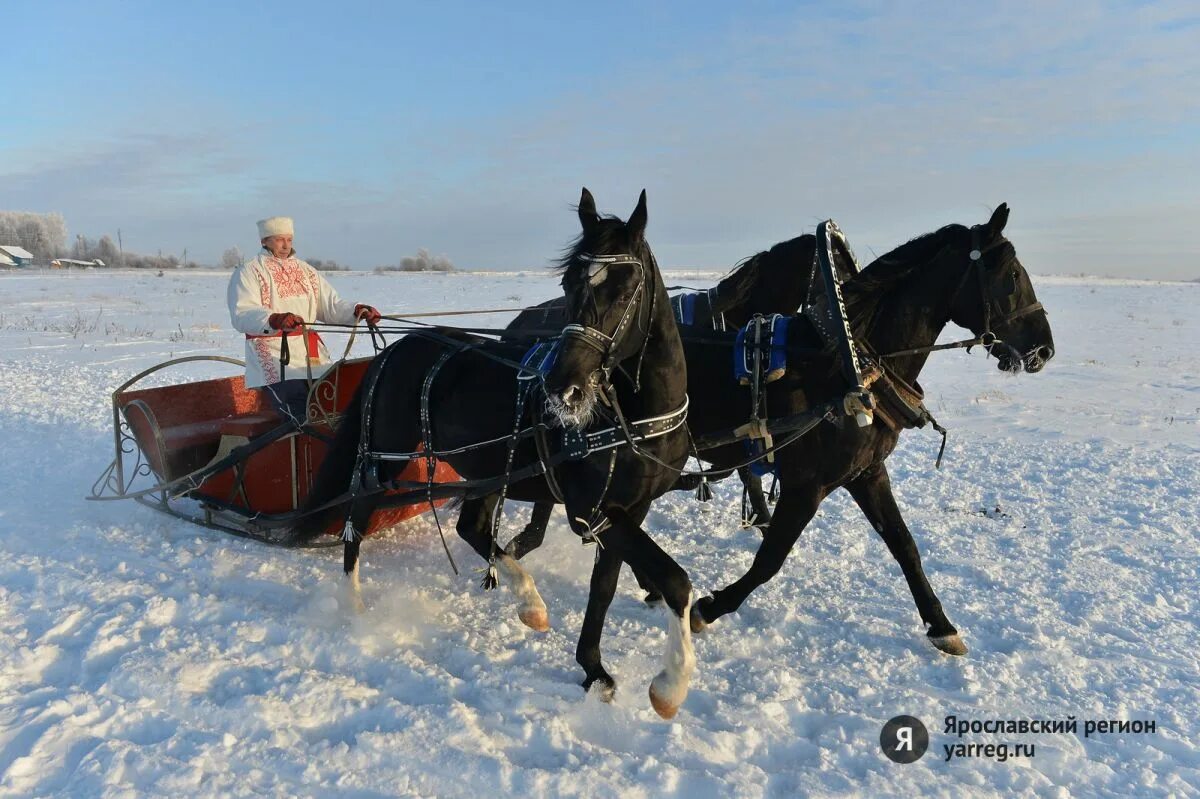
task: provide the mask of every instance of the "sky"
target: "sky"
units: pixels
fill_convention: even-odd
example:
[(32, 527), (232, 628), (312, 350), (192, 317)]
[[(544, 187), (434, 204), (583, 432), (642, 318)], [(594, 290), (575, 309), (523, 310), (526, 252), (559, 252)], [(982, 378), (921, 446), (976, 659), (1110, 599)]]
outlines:
[(1200, 5), (1189, 2), (805, 2), (407, 3), (313, 2), (41, 2), (5, 2), (0, 94), (0, 209), (63, 213), (71, 235), (121, 234), (129, 251), (174, 253), (214, 264), (227, 247), (256, 251), (255, 220), (279, 214), (295, 217), (298, 254), (370, 269), (427, 248), (466, 269), (529, 269), (547, 265), (579, 231), (572, 208), (587, 185), (602, 211), (627, 217), (643, 187), (648, 191), (650, 242), (663, 266), (719, 269), (834, 217), (864, 260), (948, 223), (978, 224), (1002, 201), (1012, 208), (1008, 234), (1033, 274), (1091, 274), (1168, 279), (1200, 277), (1200, 237), (1193, 234), (1200, 195)]

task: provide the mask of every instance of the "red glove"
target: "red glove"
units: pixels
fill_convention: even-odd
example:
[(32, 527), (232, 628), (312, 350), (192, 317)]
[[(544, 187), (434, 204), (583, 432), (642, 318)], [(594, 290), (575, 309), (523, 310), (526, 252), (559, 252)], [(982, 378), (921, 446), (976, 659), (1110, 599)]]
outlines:
[(365, 304), (356, 304), (354, 311), (356, 318), (364, 320), (371, 326), (377, 326), (381, 319), (381, 315), (379, 311), (372, 306)]
[(293, 332), (299, 329), (305, 323), (302, 317), (293, 313), (274, 313), (269, 316), (268, 323), (271, 328), (287, 333)]

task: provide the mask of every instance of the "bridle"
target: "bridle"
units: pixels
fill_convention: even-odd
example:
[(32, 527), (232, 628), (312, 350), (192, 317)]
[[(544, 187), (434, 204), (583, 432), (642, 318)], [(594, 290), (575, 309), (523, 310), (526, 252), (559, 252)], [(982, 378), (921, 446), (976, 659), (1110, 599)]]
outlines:
[[(1015, 278), (1011, 290), (1002, 295), (989, 295), (984, 284), (982, 258), (983, 254), (1009, 242), (1002, 237), (982, 249), (979, 245), (979, 226), (971, 228), (972, 240), (972, 248), (968, 256), (971, 262), (963, 279), (964, 283), (972, 270), (976, 273), (980, 294), (980, 298), (984, 316), (983, 335), (992, 332), (992, 309), (994, 303), (998, 312), (1006, 306), (1010, 308), (1014, 305), (1017, 291)], [(994, 322), (1000, 326), (1013, 320), (1038, 311), (1046, 313), (1041, 302), (1036, 302), (1002, 313)]]
[[(1025, 356), (1011, 345), (999, 338), (993, 330), (993, 325), (1003, 325), (1034, 312), (1047, 313), (1041, 302), (1036, 302), (1008, 311), (1015, 303), (1017, 288), (1014, 278), (1012, 289), (1003, 294), (989, 293), (985, 284), (983, 258), (985, 254), (1008, 243), (1007, 239), (1001, 237), (986, 246), (980, 246), (980, 226), (973, 226), (971, 230), (971, 248), (968, 254), (969, 262), (951, 298), (951, 307), (955, 306), (962, 291), (973, 276), (976, 280), (983, 317), (982, 331), (974, 338), (945, 344), (901, 350), (875, 356), (881, 359), (927, 353), (948, 349), (982, 346), (991, 354), (995, 347), (1007, 348), (1010, 357), (1020, 360)], [(998, 315), (993, 318), (993, 304)]]
[[(593, 326), (574, 323), (565, 325), (561, 334), (562, 342), (576, 340), (601, 354), (600, 374), (606, 386), (610, 383), (613, 370), (618, 367), (618, 352), (635, 319), (643, 315), (647, 316), (645, 324), (640, 325), (644, 335), (633, 380), (636, 390), (640, 390), (640, 375), (649, 335), (649, 326), (653, 316), (655, 292), (652, 286), (649, 292), (649, 303), (642, 302), (647, 290), (647, 277), (645, 265), (642, 259), (630, 253), (607, 255), (584, 254), (578, 259), (589, 265), (589, 279), (587, 289), (590, 295), (595, 275), (613, 265), (632, 265), (637, 267), (637, 282), (611, 335)], [(594, 295), (592, 301), (595, 307)]]

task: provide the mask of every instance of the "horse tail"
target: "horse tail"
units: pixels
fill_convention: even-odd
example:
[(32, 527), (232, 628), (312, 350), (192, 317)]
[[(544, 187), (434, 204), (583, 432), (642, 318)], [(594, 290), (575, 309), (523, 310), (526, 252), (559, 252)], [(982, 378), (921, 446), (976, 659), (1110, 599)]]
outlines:
[(351, 509), (351, 500), (335, 502), (350, 486), (356, 462), (362, 429), (363, 412), (362, 405), (366, 380), (359, 387), (342, 416), (326, 455), (319, 468), (311, 490), (301, 509), (301, 518), (292, 530), (293, 543), (299, 544), (308, 543), (327, 531), (337, 521), (347, 519)]

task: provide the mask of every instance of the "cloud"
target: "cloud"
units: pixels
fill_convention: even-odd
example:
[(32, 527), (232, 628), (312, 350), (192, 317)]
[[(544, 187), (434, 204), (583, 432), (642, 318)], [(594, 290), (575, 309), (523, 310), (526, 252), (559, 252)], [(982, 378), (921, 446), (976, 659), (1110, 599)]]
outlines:
[[(279, 124), (108, 137), (63, 156), (42, 152), (34, 167), (0, 167), (0, 206), (62, 210), (72, 228), (91, 234), (134, 226), (151, 245), (178, 248), (182, 241), (213, 260), (230, 244), (252, 245), (252, 222), (263, 213), (289, 213), (298, 218), (301, 251), (369, 268), (424, 246), (468, 267), (532, 267), (551, 259), (576, 232), (569, 206), (587, 184), (605, 210), (627, 215), (640, 188), (649, 188), (652, 240), (664, 265), (721, 267), (835, 216), (862, 253), (881, 250), (949, 222), (981, 222), (992, 206), (1006, 200), (1014, 209), (1011, 231), (1032, 271), (1131, 271), (1127, 251), (1152, 252), (1158, 274), (1191, 278), (1200, 268), (1187, 230), (1195, 210), (1190, 176), (1198, 173), (1200, 58), (1193, 43), (1197, 17), (1187, 3), (1121, 4), (1085, 0), (1069, 3), (949, 4), (918, 12), (911, 5), (863, 2), (737, 17), (734, 24), (676, 41), (664, 33), (656, 50), (624, 52), (617, 68), (575, 78), (570, 85), (488, 114), (465, 103), (452, 114), (409, 113), (423, 122), (396, 136), (366, 109), (355, 109), (354, 124), (341, 124), (325, 109), (308, 109), (323, 125)], [(1156, 224), (1114, 225), (1122, 217)]]

